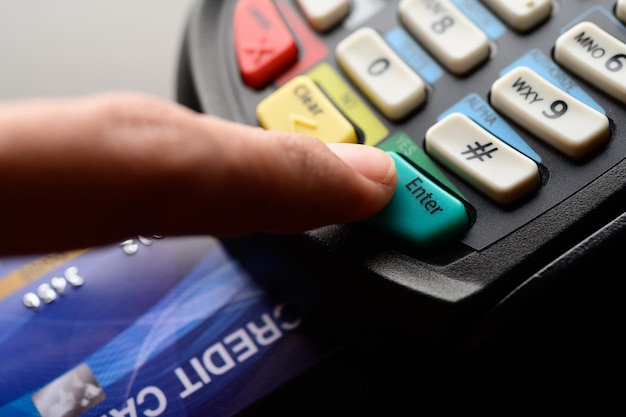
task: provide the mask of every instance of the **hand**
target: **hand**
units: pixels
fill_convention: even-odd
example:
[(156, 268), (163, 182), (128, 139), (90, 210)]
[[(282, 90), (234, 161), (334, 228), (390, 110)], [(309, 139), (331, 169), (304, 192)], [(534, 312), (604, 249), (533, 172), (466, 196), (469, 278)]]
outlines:
[(176, 104), (139, 94), (114, 93), (81, 98), (49, 99), (0, 103), (0, 231), (0, 254), (63, 250), (118, 242), (132, 236), (205, 234), (223, 238), (263, 233), (288, 233), (304, 231), (327, 224), (353, 222), (369, 217), (384, 207), (393, 193), (397, 179), (394, 164), (388, 155), (374, 147), (340, 144), (326, 145), (317, 139), (242, 125), (194, 112)]

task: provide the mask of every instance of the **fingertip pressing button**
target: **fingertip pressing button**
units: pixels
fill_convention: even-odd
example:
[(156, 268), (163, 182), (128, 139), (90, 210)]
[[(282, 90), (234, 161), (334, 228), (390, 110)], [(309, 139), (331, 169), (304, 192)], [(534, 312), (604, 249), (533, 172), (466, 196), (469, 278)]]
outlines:
[(386, 207), (373, 217), (365, 221), (367, 225), (381, 233), (398, 239), (421, 248), (429, 248), (450, 240), (466, 231), (470, 225), (470, 218), (463, 202), (445, 190), (395, 152), (388, 152), (394, 161), (398, 177), (398, 181), (395, 193)]

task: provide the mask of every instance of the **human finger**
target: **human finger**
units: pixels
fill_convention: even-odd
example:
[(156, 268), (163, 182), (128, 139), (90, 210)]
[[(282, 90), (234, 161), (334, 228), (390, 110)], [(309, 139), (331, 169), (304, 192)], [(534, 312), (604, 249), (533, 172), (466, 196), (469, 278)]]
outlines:
[(141, 95), (120, 93), (81, 98), (30, 101), (0, 105), (0, 184), (5, 200), (3, 227), (5, 238), (0, 248), (4, 252), (40, 251), (109, 243), (134, 235), (169, 235), (208, 234), (218, 237), (231, 237), (262, 233), (293, 233), (332, 223), (354, 222), (373, 215), (387, 203), (395, 188), (396, 176), (392, 160), (380, 150), (360, 145), (326, 145), (316, 139), (291, 133), (267, 131), (200, 114), (173, 103)]

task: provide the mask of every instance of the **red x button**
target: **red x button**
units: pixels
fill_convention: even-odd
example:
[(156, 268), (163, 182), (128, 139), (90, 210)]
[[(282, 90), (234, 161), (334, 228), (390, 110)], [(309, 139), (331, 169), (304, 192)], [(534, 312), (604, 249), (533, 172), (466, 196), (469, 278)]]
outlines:
[(242, 0), (237, 3), (234, 13), (234, 35), (236, 54), (241, 75), (245, 84), (253, 88), (263, 88), (277, 76), (297, 60), (298, 50), (295, 41), (271, 0)]

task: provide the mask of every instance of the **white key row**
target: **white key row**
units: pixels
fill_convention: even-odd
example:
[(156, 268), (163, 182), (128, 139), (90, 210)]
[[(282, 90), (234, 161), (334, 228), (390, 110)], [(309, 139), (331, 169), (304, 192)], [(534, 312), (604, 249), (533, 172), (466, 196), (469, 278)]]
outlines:
[[(399, 18), (407, 30), (450, 72), (457, 75), (463, 75), (473, 70), (487, 59), (490, 53), (490, 43), (487, 35), (449, 0), (402, 0), (398, 7)], [(527, 31), (534, 28), (549, 17), (552, 9), (552, 0), (483, 0), (483, 2), (507, 24), (514, 29), (520, 31)], [(349, 0), (297, 0), (297, 4), (313, 28), (321, 32), (329, 31), (349, 15), (351, 6)]]
[[(490, 91), (490, 104), (499, 112), (546, 143), (572, 158), (584, 158), (608, 142), (610, 135), (610, 127), (608, 117), (566, 93), (527, 67), (516, 67), (494, 82)], [(452, 113), (433, 125), (425, 134), (425, 147), (428, 154), (487, 196), (498, 203), (507, 205), (519, 200), (538, 188), (541, 181), (539, 170), (535, 162), (492, 134), (462, 113)]]
[[(495, 81), (492, 85), (489, 96), (491, 106), (496, 110), (539, 139), (573, 159), (584, 158), (605, 144), (610, 136), (609, 120), (606, 116), (560, 89), (527, 67), (516, 67)], [(529, 193), (539, 183), (537, 167), (534, 162), (475, 124), (468, 124), (464, 118), (446, 118), (447, 122), (436, 124), (426, 135), (426, 147), (428, 152), (487, 195), (499, 203), (508, 204)], [(404, 63), (387, 44), (383, 38), (372, 28), (360, 28), (337, 45), (336, 54), (340, 67), (377, 108), (391, 120), (402, 119), (426, 101), (426, 86), (422, 79)], [(565, 41), (581, 36), (564, 33)], [(499, 175), (494, 173), (504, 167), (507, 175)], [(587, 31), (600, 39), (597, 33), (584, 26)], [(609, 45), (608, 41), (602, 37), (602, 45)], [(557, 42), (557, 49), (562, 48), (560, 38)], [(574, 40), (575, 48), (580, 48), (579, 42)]]

